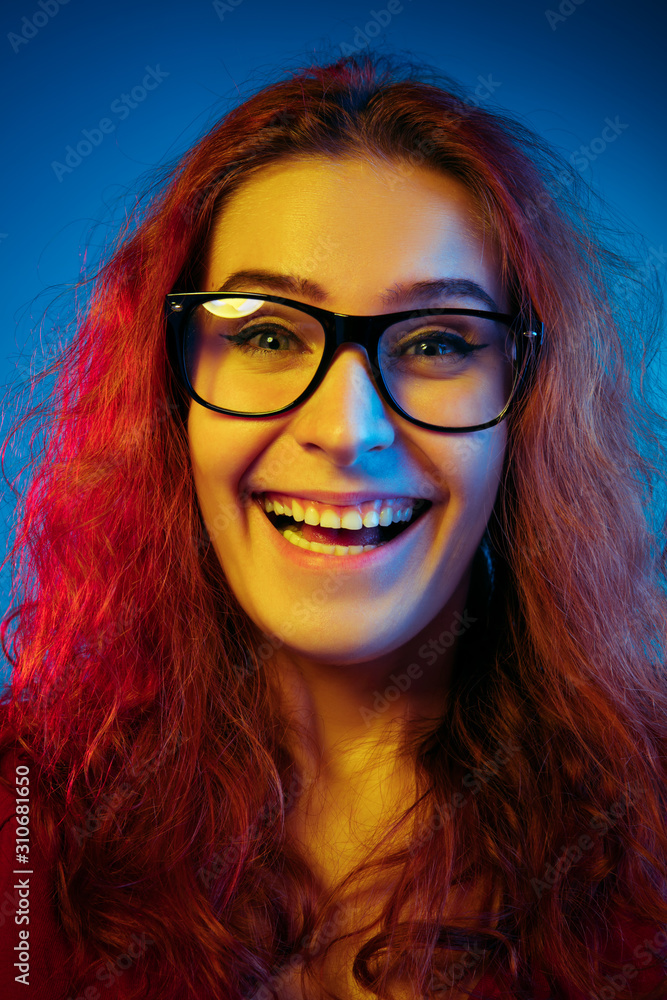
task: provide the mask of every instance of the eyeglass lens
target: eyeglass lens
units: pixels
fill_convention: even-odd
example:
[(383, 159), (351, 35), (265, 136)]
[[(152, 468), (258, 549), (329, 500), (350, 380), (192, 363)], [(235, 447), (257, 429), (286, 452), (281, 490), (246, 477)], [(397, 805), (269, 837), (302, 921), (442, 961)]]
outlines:
[[(215, 406), (248, 414), (268, 413), (289, 406), (308, 388), (321, 362), (325, 346), (325, 330), (315, 318), (293, 307), (258, 299), (230, 298), (208, 301), (195, 307), (189, 317), (185, 340), (185, 367), (192, 387), (200, 398)], [(506, 324), (492, 319), (457, 314), (409, 317), (386, 328), (378, 344), (378, 364), (391, 397), (407, 414), (423, 422), (445, 427), (470, 427), (492, 421), (503, 412), (511, 396), (515, 378), (513, 338)]]

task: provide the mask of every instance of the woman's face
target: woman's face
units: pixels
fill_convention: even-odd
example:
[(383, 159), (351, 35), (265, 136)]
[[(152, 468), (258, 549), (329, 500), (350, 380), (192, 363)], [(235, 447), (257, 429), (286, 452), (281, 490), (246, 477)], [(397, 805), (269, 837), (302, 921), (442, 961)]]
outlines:
[[(414, 638), (434, 636), (453, 623), (452, 614), (464, 606), (471, 563), (491, 513), (500, 480), (506, 441), (505, 424), (473, 433), (454, 434), (422, 429), (390, 410), (377, 392), (364, 348), (345, 343), (339, 349), (323, 382), (308, 400), (282, 416), (258, 419), (227, 416), (191, 402), (188, 427), (194, 478), (203, 519), (228, 582), (248, 615), (274, 642), (302, 656), (328, 663), (358, 663), (383, 657)], [(236, 271), (259, 270), (275, 274), (274, 281), (238, 277), (225, 290), (275, 294), (350, 315), (381, 314), (414, 308), (415, 300), (396, 296), (399, 287), (446, 277), (475, 283), (504, 312), (509, 304), (500, 282), (496, 249), (482, 231), (470, 196), (460, 182), (429, 169), (390, 165), (379, 160), (309, 158), (287, 160), (263, 169), (232, 196), (212, 232), (203, 290), (219, 290)], [(338, 514), (364, 501), (409, 498), (431, 500), (431, 506), (395, 539), (362, 554), (327, 554), (307, 550), (286, 540), (268, 517), (261, 502), (265, 495)], [(415, 302), (419, 306), (489, 309), (488, 298), (450, 293)]]

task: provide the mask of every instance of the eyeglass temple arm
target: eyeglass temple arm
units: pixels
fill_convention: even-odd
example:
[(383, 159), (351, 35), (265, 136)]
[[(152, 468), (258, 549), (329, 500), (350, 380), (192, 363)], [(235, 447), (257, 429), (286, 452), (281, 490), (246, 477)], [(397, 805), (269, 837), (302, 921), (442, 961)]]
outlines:
[(531, 320), (529, 329), (525, 329), (521, 332), (524, 337), (535, 338), (536, 347), (540, 347), (544, 338), (544, 323), (536, 320)]

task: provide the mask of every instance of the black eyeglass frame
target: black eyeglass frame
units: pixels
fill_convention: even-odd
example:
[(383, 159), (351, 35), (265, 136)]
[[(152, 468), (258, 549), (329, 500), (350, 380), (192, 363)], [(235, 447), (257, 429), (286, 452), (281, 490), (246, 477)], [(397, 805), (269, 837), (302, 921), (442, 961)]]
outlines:
[[(208, 409), (225, 414), (253, 419), (277, 416), (290, 411), (311, 397), (324, 379), (339, 345), (353, 343), (365, 349), (376, 386), (384, 400), (392, 410), (415, 425), (431, 430), (454, 433), (466, 433), (490, 428), (504, 419), (519, 396), (519, 392), (537, 358), (544, 336), (544, 324), (534, 319), (527, 325), (522, 317), (497, 312), (460, 308), (426, 308), (369, 316), (342, 314), (286, 298), (267, 294), (235, 292), (188, 292), (167, 294), (165, 301), (167, 324), (167, 352), (175, 376), (191, 398)], [(300, 310), (319, 322), (325, 333), (325, 343), (322, 357), (310, 383), (295, 401), (277, 410), (252, 413), (222, 408), (208, 402), (198, 395), (188, 377), (184, 356), (185, 333), (189, 316), (199, 304), (225, 298), (246, 298), (273, 302)], [(378, 346), (382, 334), (391, 325), (405, 319), (439, 315), (459, 315), (485, 318), (504, 323), (513, 335), (516, 348), (515, 377), (510, 396), (502, 412), (493, 420), (475, 426), (450, 428), (425, 422), (411, 416), (394, 400), (384, 379), (379, 365)]]

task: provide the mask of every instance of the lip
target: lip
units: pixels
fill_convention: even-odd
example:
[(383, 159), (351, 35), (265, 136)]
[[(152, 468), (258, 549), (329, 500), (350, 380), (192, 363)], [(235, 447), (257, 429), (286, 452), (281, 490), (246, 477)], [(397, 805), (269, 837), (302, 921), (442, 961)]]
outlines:
[[(347, 573), (358, 570), (374, 569), (389, 560), (404, 557), (406, 548), (419, 540), (418, 535), (423, 534), (425, 526), (430, 523), (430, 515), (433, 505), (391, 541), (378, 546), (373, 550), (352, 555), (338, 556), (310, 551), (299, 547), (286, 540), (278, 530), (273, 526), (258, 501), (257, 513), (265, 527), (268, 537), (276, 547), (279, 553), (293, 564), (308, 570), (327, 570), (334, 573)], [(367, 499), (374, 499), (366, 494), (354, 494)], [(261, 494), (253, 494), (259, 500)], [(311, 491), (310, 496), (315, 499)]]
[(420, 500), (424, 501), (428, 499), (406, 490), (398, 489), (392, 485), (385, 492), (373, 491), (350, 493), (337, 493), (315, 490), (308, 488), (302, 492), (294, 490), (285, 490), (274, 488), (257, 491), (252, 491), (252, 495), (256, 500), (268, 493), (274, 493), (299, 499), (309, 499), (320, 503), (338, 506), (354, 506), (364, 502), (389, 499)]

